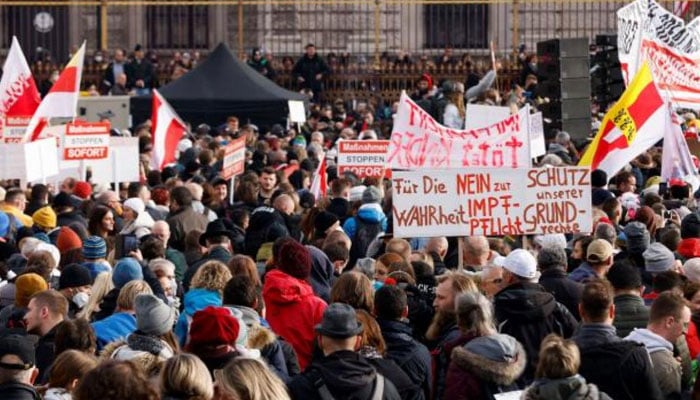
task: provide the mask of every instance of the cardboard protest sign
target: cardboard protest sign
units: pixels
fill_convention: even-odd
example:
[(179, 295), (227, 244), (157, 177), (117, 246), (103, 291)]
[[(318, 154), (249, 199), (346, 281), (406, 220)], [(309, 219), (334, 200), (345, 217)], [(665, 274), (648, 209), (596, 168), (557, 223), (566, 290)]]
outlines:
[(244, 171), (245, 157), (245, 153), (246, 149), (245, 144), (245, 137), (241, 137), (228, 144), (225, 149), (225, 155), (223, 163), (222, 177), (227, 180), (234, 176), (240, 174)]
[(498, 169), (480, 168), (441, 170), (393, 171), (393, 227), (395, 236), (401, 237), (467, 236), (480, 235), (492, 236), (561, 233), (591, 232), (592, 226), (590, 173), (589, 168), (569, 167), (524, 169)]
[(381, 177), (385, 176), (387, 169), (386, 155), (389, 144), (389, 140), (342, 140), (338, 142), (338, 153), (337, 157), (338, 175), (341, 175), (346, 172), (351, 172), (360, 178), (371, 177)]
[(97, 183), (130, 182), (139, 181), (140, 177), (140, 165), (138, 143), (138, 138), (109, 137), (108, 146), (111, 148), (108, 154), (108, 158), (100, 159), (66, 160), (60, 160), (61, 177), (72, 177), (80, 179), (84, 179), (85, 170), (89, 168), (92, 172), (91, 181)]
[(22, 140), (27, 127), (32, 116), (5, 116), (4, 118), (0, 118), (0, 138), (3, 143), (20, 143)]
[(488, 126), (470, 130), (456, 130), (441, 125), (428, 113), (411, 100), (404, 92), (401, 97), (387, 153), (387, 161), (391, 169), (428, 168), (442, 169), (472, 167), (521, 168), (530, 167), (530, 156), (528, 132), (529, 107), (522, 108), (520, 112)]
[(12, 143), (0, 144), (0, 179), (19, 179), (24, 182), (43, 181), (48, 178), (57, 175), (59, 170), (58, 161), (58, 156), (54, 139), (45, 139), (27, 143)]
[(306, 114), (304, 105), (304, 101), (294, 100), (289, 100), (288, 102), (289, 114), (289, 118), (291, 122), (304, 123), (306, 120)]
[(700, 17), (694, 19), (686, 25), (684, 21), (652, 0), (636, 0), (617, 11), (618, 29), (618, 55), (626, 82), (630, 81), (645, 62), (649, 63), (657, 86), (676, 106), (695, 109), (700, 99), (700, 71), (697, 67), (700, 63)]
[(68, 123), (63, 138), (63, 160), (77, 160), (90, 159), (95, 160), (108, 158), (110, 134), (110, 126), (109, 122), (94, 122), (90, 123), (82, 122), (77, 123)]

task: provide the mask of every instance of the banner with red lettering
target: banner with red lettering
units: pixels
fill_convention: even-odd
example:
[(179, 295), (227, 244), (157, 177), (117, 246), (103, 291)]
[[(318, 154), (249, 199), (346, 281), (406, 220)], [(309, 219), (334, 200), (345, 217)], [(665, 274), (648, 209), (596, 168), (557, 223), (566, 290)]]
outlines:
[(468, 236), (477, 235), (487, 236), (591, 232), (592, 222), (590, 172), (589, 168), (573, 167), (522, 169), (502, 169), (484, 168), (393, 171), (393, 236), (402, 237)]
[(442, 169), (472, 167), (505, 168), (526, 168), (531, 166), (529, 143), (529, 107), (522, 108), (518, 114), (511, 115), (500, 121), (480, 128), (467, 130), (456, 130), (441, 125), (427, 112), (415, 103), (403, 91), (395, 120), (387, 154), (387, 159), (390, 169), (426, 168)]
[(384, 177), (387, 171), (391, 171), (386, 168), (386, 157), (389, 144), (389, 140), (342, 140), (338, 142), (338, 152), (337, 159), (338, 175), (340, 176), (347, 172), (351, 172), (360, 178), (371, 177)]

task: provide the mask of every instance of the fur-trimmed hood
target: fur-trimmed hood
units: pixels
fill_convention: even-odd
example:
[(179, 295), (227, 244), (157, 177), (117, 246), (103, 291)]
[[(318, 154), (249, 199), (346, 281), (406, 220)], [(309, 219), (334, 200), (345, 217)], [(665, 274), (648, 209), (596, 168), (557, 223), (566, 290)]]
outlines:
[(500, 385), (511, 385), (523, 372), (527, 362), (526, 354), (522, 345), (513, 338), (507, 335), (498, 334), (476, 338), (463, 346), (455, 348), (452, 352), (452, 360), (456, 366), (475, 375), (480, 379)]
[(276, 335), (270, 330), (264, 327), (258, 323), (249, 327), (247, 343), (247, 348), (261, 350), (265, 347), (275, 342), (277, 339)]

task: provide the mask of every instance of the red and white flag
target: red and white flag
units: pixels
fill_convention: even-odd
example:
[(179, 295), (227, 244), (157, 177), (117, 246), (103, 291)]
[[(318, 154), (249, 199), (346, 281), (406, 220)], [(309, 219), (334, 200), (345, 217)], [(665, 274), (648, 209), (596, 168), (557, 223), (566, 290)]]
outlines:
[(662, 180), (667, 182), (673, 179), (682, 179), (690, 183), (695, 188), (697, 188), (698, 178), (697, 169), (694, 164), (689, 148), (681, 128), (679, 118), (675, 112), (668, 106), (669, 117), (667, 120), (667, 126), (664, 132), (663, 148), (662, 153), (662, 164), (661, 174)]
[(326, 159), (325, 154), (321, 154), (321, 161), (319, 165), (314, 174), (312, 182), (310, 187), (310, 191), (314, 196), (317, 200), (322, 197), (325, 197), (327, 192), (327, 182), (326, 163)]
[(9, 51), (7, 59), (3, 67), (3, 74), (0, 83), (0, 119), (7, 117), (17, 117), (24, 116), (29, 117), (33, 115), (41, 102), (41, 98), (27, 61), (16, 37), (13, 36), (11, 47)]
[(180, 119), (170, 105), (157, 90), (153, 90), (152, 121), (152, 140), (153, 148), (151, 158), (151, 168), (155, 170), (161, 170), (166, 166), (176, 161), (177, 146), (179, 142), (187, 132), (186, 126)]
[(690, 1), (674, 1), (673, 4), (673, 13), (680, 18), (681, 18), (686, 14), (688, 10), (690, 5)]
[(48, 125), (50, 118), (75, 118), (82, 74), (85, 51), (85, 43), (84, 41), (78, 52), (74, 55), (61, 73), (59, 77), (43, 100), (34, 114), (25, 132), (23, 142), (30, 142), (39, 139), (43, 128)]

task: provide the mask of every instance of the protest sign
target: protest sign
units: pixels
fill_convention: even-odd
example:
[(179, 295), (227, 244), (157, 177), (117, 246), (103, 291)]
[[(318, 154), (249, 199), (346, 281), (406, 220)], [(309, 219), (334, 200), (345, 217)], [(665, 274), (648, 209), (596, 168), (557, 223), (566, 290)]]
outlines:
[(393, 171), (393, 227), (395, 237), (465, 236), (482, 235), (488, 236), (590, 232), (592, 227), (590, 172), (589, 168), (569, 167), (555, 168), (511, 169), (469, 168), (471, 169)]
[(63, 160), (104, 159), (108, 158), (110, 133), (110, 126), (109, 122), (104, 122), (90, 123), (81, 122), (77, 123), (68, 123), (63, 138)]
[(700, 71), (697, 67), (700, 63), (700, 18), (695, 19), (686, 25), (684, 21), (652, 0), (637, 0), (617, 11), (618, 29), (618, 55), (626, 82), (632, 79), (645, 61), (649, 63), (657, 86), (676, 106), (695, 109), (700, 99)]
[(288, 101), (289, 114), (289, 118), (291, 122), (304, 123), (306, 120), (306, 114), (304, 105), (304, 101), (292, 100)]
[(541, 112), (537, 112), (530, 115), (530, 130), (529, 128), (530, 146), (531, 158), (535, 158), (540, 156), (546, 154), (545, 138), (544, 133), (543, 117)]
[(230, 142), (225, 149), (225, 155), (223, 163), (222, 177), (227, 180), (243, 172), (244, 171), (245, 157), (245, 136)]
[(42, 181), (43, 183), (48, 178), (57, 175), (59, 170), (58, 161), (58, 156), (54, 139), (45, 139), (27, 143), (8, 143), (0, 144), (0, 179), (18, 179), (24, 182)]
[(467, 104), (466, 108), (465, 129), (469, 130), (491, 125), (507, 118), (511, 115), (511, 111), (510, 107), (493, 106), (478, 104)]
[(64, 159), (60, 161), (60, 176), (64, 177), (71, 177), (83, 180), (85, 179), (85, 171), (90, 168), (91, 174), (91, 181), (94, 183), (132, 182), (140, 180), (140, 165), (138, 145), (138, 138), (108, 137), (108, 144), (110, 150), (107, 158), (101, 159), (66, 160)]
[(20, 143), (22, 140), (27, 127), (32, 116), (5, 116), (1, 122), (0, 120), (0, 139), (5, 143)]
[(456, 130), (441, 125), (428, 113), (411, 100), (404, 92), (401, 97), (387, 153), (387, 161), (391, 169), (428, 168), (442, 169), (472, 167), (521, 168), (530, 167), (530, 156), (528, 132), (529, 107), (525, 107), (515, 114), (488, 126), (470, 130)]
[(387, 170), (386, 167), (386, 155), (389, 144), (389, 140), (342, 140), (338, 142), (338, 154), (337, 158), (338, 176), (346, 172), (351, 172), (360, 178), (371, 177), (384, 177)]

